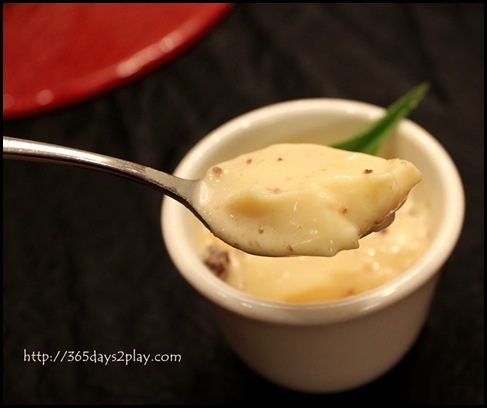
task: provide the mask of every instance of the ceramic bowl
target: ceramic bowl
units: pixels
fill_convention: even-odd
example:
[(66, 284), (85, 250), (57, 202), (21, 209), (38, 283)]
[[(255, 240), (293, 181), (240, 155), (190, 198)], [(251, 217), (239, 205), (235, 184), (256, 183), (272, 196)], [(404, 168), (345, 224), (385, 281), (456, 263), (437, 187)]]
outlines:
[[(180, 273), (208, 302), (222, 332), (232, 349), (252, 370), (273, 383), (298, 391), (319, 393), (344, 391), (366, 384), (383, 375), (401, 360), (414, 343), (424, 325), (442, 267), (454, 249), (463, 225), (464, 211), (464, 194), (461, 179), (453, 161), (437, 140), (425, 130), (410, 120), (403, 120), (387, 140), (380, 154), (386, 157), (398, 157), (413, 162), (423, 174), (423, 181), (414, 189), (420, 198), (428, 201), (435, 210), (431, 212), (433, 240), (423, 256), (400, 276), (377, 288), (343, 300), (312, 304), (290, 304), (261, 300), (229, 286), (205, 266), (198, 250), (201, 246), (196, 230), (198, 221), (184, 206), (169, 198), (164, 198), (161, 217), (163, 238), (173, 262)], [(183, 159), (175, 171), (178, 176), (191, 179), (201, 178), (208, 168), (215, 164), (275, 143), (312, 143), (329, 144), (353, 134), (384, 113), (384, 109), (357, 101), (330, 99), (307, 99), (279, 103), (249, 112), (219, 127), (193, 147)]]

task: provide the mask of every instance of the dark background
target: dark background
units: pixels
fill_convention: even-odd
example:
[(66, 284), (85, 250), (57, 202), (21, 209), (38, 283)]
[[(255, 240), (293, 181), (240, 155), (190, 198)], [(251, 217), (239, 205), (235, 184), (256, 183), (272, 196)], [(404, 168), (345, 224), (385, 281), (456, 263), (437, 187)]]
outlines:
[[(193, 144), (221, 124), (242, 113), (275, 102), (312, 97), (348, 98), (385, 106), (425, 79), (433, 86), (411, 118), (434, 135), (443, 144), (457, 164), (466, 188), (466, 215), (464, 229), (457, 248), (445, 266), (427, 323), (417, 343), (398, 366), (377, 381), (350, 392), (328, 395), (310, 395), (293, 392), (268, 383), (248, 370), (225, 344), (202, 299), (175, 270), (162, 241), (160, 223), (161, 195), (139, 184), (105, 174), (70, 167), (4, 160), (3, 190), (4, 372), (4, 404), (233, 404), (265, 401), (315, 403), (366, 403), (395, 405), (484, 404), (484, 384), (483, 168), (484, 4), (330, 4), (238, 4), (218, 25), (182, 55), (137, 80), (99, 97), (42, 115), (4, 122), (4, 134), (76, 147), (130, 160), (170, 172)], [(67, 363), (45, 364), (24, 362), (24, 350), (55, 354), (59, 350), (115, 352), (178, 353), (183, 357), (181, 363), (120, 364)]]

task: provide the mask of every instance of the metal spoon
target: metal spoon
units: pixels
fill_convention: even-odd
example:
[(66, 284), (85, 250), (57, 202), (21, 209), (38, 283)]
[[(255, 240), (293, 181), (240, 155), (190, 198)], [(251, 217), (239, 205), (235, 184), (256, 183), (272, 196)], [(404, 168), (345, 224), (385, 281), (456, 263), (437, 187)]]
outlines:
[[(201, 196), (202, 180), (190, 180), (177, 177), (158, 170), (128, 161), (104, 155), (67, 147), (21, 139), (3, 136), (3, 157), (7, 159), (14, 159), (47, 162), (87, 168), (117, 175), (148, 185), (178, 201), (189, 209), (215, 236), (219, 237), (219, 231), (211, 224), (211, 216), (207, 212), (199, 211), (198, 201)], [(376, 232), (387, 227), (394, 219), (394, 212), (382, 224), (373, 226), (367, 233)], [(230, 241), (226, 243), (233, 245)]]
[(104, 155), (66, 147), (28, 140), (3, 136), (3, 158), (54, 163), (87, 168), (113, 174), (148, 185), (180, 202), (190, 210), (204, 223), (206, 227), (212, 230), (204, 216), (196, 208), (200, 184), (198, 180), (189, 180), (180, 178), (152, 168), (128, 161)]

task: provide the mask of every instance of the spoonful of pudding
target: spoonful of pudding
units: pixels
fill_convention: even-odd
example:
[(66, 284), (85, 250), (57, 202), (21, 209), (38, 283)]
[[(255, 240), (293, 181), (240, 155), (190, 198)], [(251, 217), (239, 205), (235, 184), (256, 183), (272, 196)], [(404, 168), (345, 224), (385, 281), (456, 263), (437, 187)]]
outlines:
[(213, 234), (230, 245), (252, 254), (267, 256), (284, 256), (303, 255), (332, 256), (342, 250), (357, 248), (359, 239), (369, 233), (386, 227), (393, 219), (395, 211), (404, 203), (410, 191), (421, 179), (421, 173), (412, 163), (397, 159), (388, 160), (365, 153), (345, 151), (337, 148), (311, 144), (277, 144), (230, 160), (211, 167), (201, 180), (187, 180), (129, 161), (71, 148), (3, 136), (4, 158), (40, 161), (78, 166), (115, 174), (150, 186), (180, 202), (195, 214)]
[(202, 189), (198, 199), (199, 211), (204, 213), (207, 221), (217, 232), (218, 237), (232, 246), (256, 255), (279, 256), (303, 255), (314, 256), (334, 256), (338, 251), (358, 248), (360, 238), (372, 232), (385, 228), (392, 222), (395, 211), (401, 207), (413, 187), (421, 181), (421, 173), (411, 162), (398, 159), (389, 160), (361, 153), (355, 153), (316, 144), (275, 144), (263, 149), (245, 154), (212, 167), (201, 181)]

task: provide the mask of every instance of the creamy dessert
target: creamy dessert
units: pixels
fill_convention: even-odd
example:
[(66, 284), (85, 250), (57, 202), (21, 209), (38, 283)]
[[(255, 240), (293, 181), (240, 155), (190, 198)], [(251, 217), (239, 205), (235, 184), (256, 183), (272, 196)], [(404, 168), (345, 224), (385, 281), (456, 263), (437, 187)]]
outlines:
[(276, 144), (260, 150), (242, 155), (212, 167), (203, 179), (199, 210), (206, 214), (210, 224), (217, 226), (218, 236), (232, 246), (256, 255), (275, 256), (316, 256), (333, 257), (340, 251), (358, 248), (360, 239), (382, 224), (404, 204), (410, 191), (421, 179), (421, 172), (408, 161), (397, 159), (389, 160), (361, 153), (355, 153), (315, 144)]
[(400, 275), (423, 254), (431, 242), (430, 209), (426, 203), (412, 194), (397, 212), (393, 223), (384, 230), (369, 235), (361, 239), (359, 248), (341, 252), (332, 257), (301, 256), (295, 257), (268, 257), (251, 255), (225, 244), (202, 227), (200, 232), (202, 245), (201, 256), (208, 267), (225, 282), (238, 289), (263, 299), (288, 303), (316, 303), (342, 299), (359, 294), (377, 287)]

